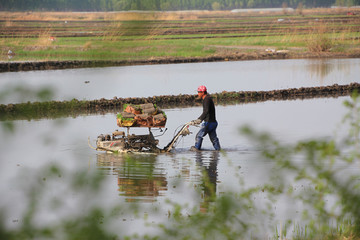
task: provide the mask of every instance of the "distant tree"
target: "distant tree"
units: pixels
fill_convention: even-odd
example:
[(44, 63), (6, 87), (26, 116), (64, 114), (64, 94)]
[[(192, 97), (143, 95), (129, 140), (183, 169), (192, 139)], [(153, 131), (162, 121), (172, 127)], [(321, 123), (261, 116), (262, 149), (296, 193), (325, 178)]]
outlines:
[(301, 1), (298, 5), (297, 9), (296, 10), (299, 15), (303, 15), (303, 5)]
[(212, 5), (212, 9), (215, 10), (220, 10), (221, 8), (220, 3), (216, 2), (213, 2)]
[(288, 6), (286, 2), (284, 2), (282, 3), (283, 13), (286, 14), (287, 14), (287, 10)]
[(255, 1), (256, 0), (247, 0), (247, 6), (248, 8), (252, 8), (256, 6)]
[(349, 6), (347, 7), (358, 5), (360, 4), (360, 0), (336, 0), (335, 5), (340, 6), (346, 6), (344, 7)]

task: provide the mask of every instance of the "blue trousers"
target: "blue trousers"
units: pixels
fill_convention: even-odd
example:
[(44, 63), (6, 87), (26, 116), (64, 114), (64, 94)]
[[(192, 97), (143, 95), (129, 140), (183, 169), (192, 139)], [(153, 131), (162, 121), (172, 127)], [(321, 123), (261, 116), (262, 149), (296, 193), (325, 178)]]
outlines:
[(216, 122), (203, 122), (198, 133), (197, 134), (195, 140), (195, 147), (200, 150), (201, 148), (202, 142), (204, 137), (208, 134), (209, 134), (210, 141), (211, 141), (215, 150), (220, 150), (220, 145), (219, 140), (216, 133), (216, 129), (218, 125), (218, 123)]

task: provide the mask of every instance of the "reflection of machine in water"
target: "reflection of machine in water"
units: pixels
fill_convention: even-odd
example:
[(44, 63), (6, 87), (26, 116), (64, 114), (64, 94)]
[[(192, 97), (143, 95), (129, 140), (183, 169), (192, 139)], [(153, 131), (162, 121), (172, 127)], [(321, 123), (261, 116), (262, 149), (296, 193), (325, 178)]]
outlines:
[[(148, 202), (152, 202), (157, 200), (157, 197), (166, 195), (168, 190), (168, 182), (166, 169), (160, 167), (157, 163), (158, 155), (152, 154), (129, 154), (125, 153), (117, 154), (110, 154), (102, 153), (97, 155), (97, 168), (107, 175), (115, 175), (117, 180), (119, 195), (125, 197), (126, 201), (131, 202), (135, 201)], [(200, 152), (195, 152), (196, 162), (200, 168), (201, 176), (200, 184), (195, 184), (201, 187), (201, 196), (200, 210), (206, 212), (210, 204), (216, 199), (218, 173), (217, 168), (220, 153), (216, 151), (198, 151)], [(181, 170), (181, 175), (185, 174), (185, 178), (190, 179), (190, 169), (185, 168)]]
[(167, 190), (167, 182), (165, 174), (158, 168), (156, 168), (156, 155), (131, 155), (131, 158), (125, 154), (120, 154), (116, 155), (112, 154), (97, 154), (97, 166), (108, 174), (117, 174), (119, 191), (121, 196), (125, 196), (127, 201), (131, 202), (134, 201), (151, 202), (156, 200), (156, 197), (161, 196), (161, 192)]

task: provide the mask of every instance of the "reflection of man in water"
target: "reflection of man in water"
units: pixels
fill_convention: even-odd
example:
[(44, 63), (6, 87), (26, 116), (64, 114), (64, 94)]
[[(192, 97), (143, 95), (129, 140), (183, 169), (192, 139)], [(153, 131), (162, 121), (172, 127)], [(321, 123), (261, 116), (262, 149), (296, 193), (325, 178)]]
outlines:
[(203, 152), (197, 152), (196, 155), (196, 161), (198, 165), (202, 168), (203, 175), (203, 183), (202, 183), (204, 194), (204, 200), (201, 204), (200, 209), (202, 212), (206, 212), (208, 208), (209, 204), (209, 203), (214, 201), (216, 197), (217, 179), (218, 174), (217, 171), (217, 166), (219, 158), (219, 152), (215, 151), (211, 152), (209, 157), (210, 159), (209, 163), (206, 167), (204, 160), (206, 156)]
[(203, 137), (204, 137), (208, 134), (211, 141), (215, 149), (216, 150), (220, 150), (220, 145), (219, 140), (216, 133), (216, 129), (218, 125), (215, 114), (215, 106), (213, 101), (211, 97), (207, 92), (207, 88), (204, 86), (199, 86), (198, 89), (198, 95), (203, 101), (203, 112), (199, 118), (192, 121), (196, 124), (200, 124), (203, 120), (204, 121), (202, 124), (200, 129), (196, 136), (195, 146), (191, 147), (191, 150), (200, 150), (202, 145)]

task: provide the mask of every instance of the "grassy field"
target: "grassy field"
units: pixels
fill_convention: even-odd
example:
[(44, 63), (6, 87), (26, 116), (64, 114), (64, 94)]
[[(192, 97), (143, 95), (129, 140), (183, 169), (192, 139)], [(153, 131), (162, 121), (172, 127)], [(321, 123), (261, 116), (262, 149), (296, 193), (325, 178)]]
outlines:
[[(9, 61), (8, 51), (12, 51), (11, 61), (68, 60), (142, 60), (207, 57), (212, 56), (232, 56), (238, 54), (248, 54), (278, 51), (285, 51), (295, 56), (302, 54), (334, 53), (346, 55), (360, 52), (360, 10), (348, 9), (305, 9), (291, 13), (282, 12), (274, 13), (251, 12), (245, 13), (235, 13), (228, 11), (170, 12), (106, 12), (90, 13), (56, 12), (1, 12), (0, 17), (0, 33), (1, 61)], [(350, 10), (355, 15), (349, 15)]]

